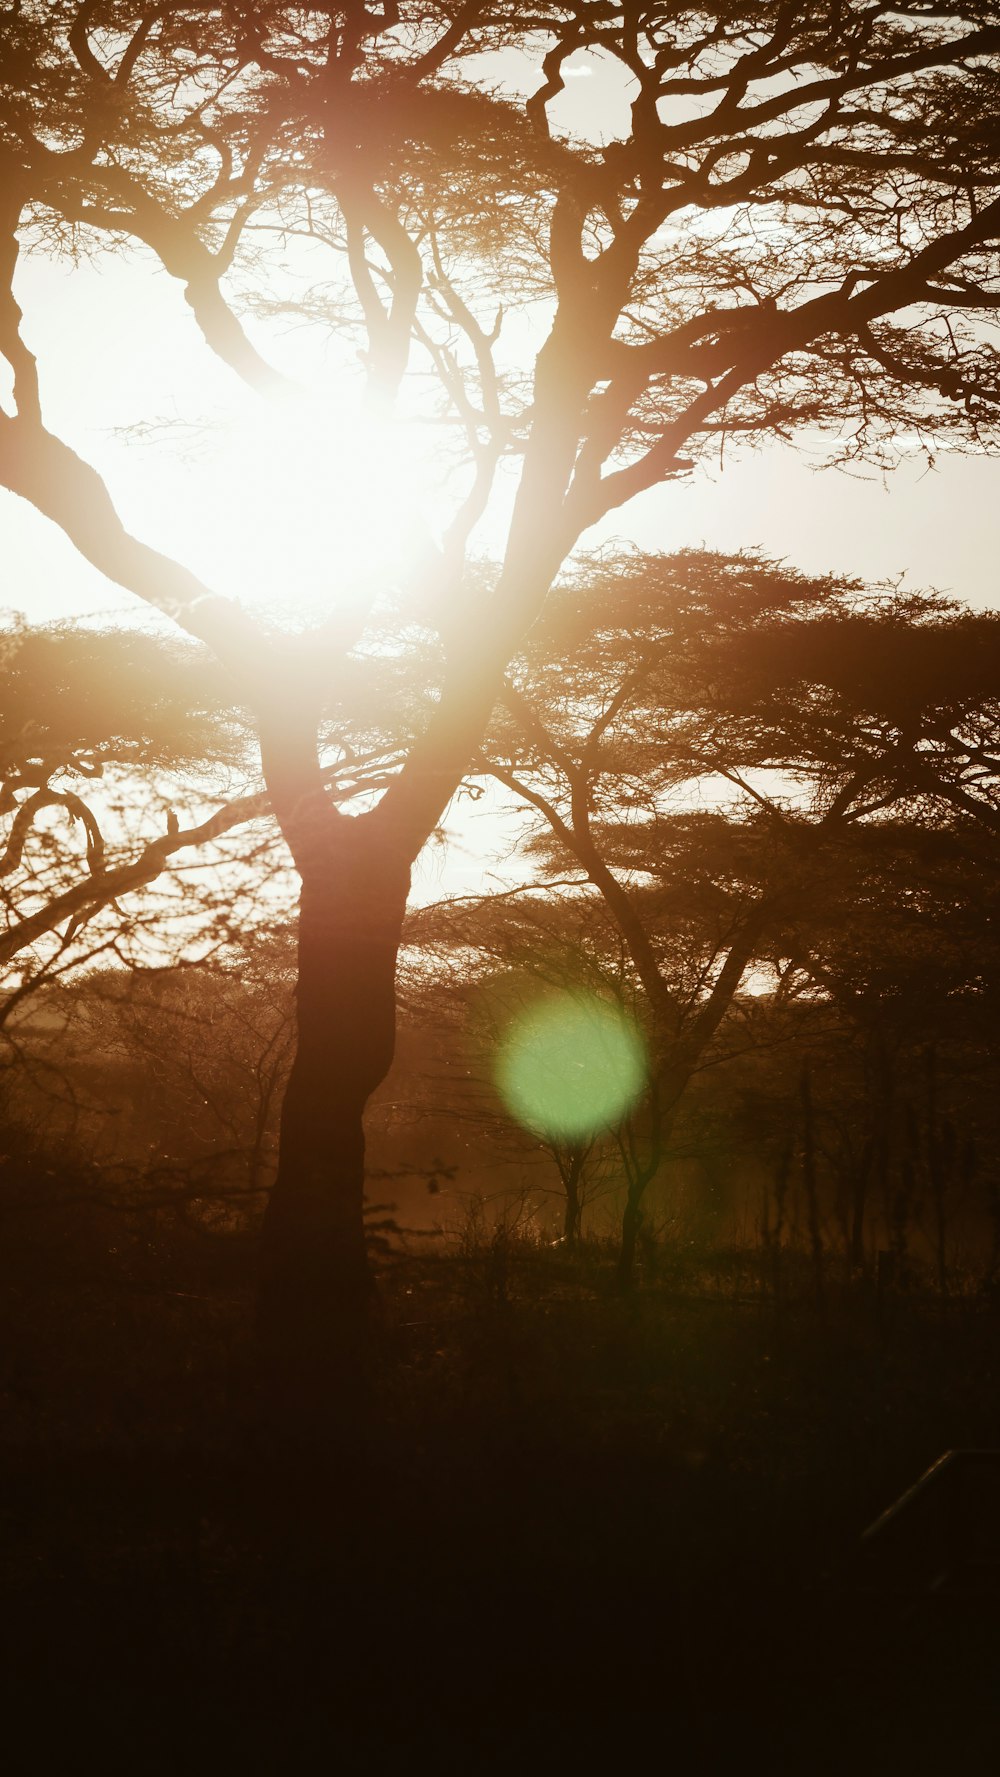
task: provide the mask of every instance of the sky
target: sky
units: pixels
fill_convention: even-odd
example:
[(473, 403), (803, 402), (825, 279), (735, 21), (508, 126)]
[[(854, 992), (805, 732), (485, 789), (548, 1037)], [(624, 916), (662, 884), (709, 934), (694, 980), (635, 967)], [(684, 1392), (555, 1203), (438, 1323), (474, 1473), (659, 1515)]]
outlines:
[[(47, 423), (104, 473), (124, 521), (144, 540), (178, 556), (220, 591), (260, 606), (314, 614), (337, 594), (338, 579), (409, 534), (415, 513), (428, 515), (432, 530), (447, 509), (426, 478), (426, 440), (421, 428), (400, 428), (401, 458), (416, 463), (416, 491), (410, 493), (407, 461), (385, 496), (386, 463), (359, 461), (353, 423), (361, 383), (348, 364), (329, 371), (329, 397), (309, 364), (309, 342), (291, 333), (268, 340), (271, 357), (313, 383), (305, 403), (271, 410), (216, 360), (202, 341), (179, 284), (149, 262), (105, 259), (76, 268), (33, 259), (17, 280), (26, 338), (38, 357)], [(649, 549), (755, 547), (804, 571), (843, 573), (940, 589), (979, 606), (1000, 602), (997, 569), (997, 466), (990, 457), (943, 453), (933, 471), (915, 457), (887, 477), (817, 468), (809, 450), (775, 445), (751, 453), (728, 448), (723, 465), (646, 492), (585, 536), (585, 544), (624, 536)], [(49, 524), (16, 496), (0, 491), (3, 577), (0, 605), (33, 621), (69, 618), (146, 621), (135, 596), (109, 586)], [(346, 394), (348, 448), (319, 426)], [(475, 545), (489, 554), (502, 546), (502, 521), (479, 531)], [(144, 438), (128, 434), (127, 427), (165, 421)], [(212, 421), (204, 433), (188, 423), (193, 415)]]

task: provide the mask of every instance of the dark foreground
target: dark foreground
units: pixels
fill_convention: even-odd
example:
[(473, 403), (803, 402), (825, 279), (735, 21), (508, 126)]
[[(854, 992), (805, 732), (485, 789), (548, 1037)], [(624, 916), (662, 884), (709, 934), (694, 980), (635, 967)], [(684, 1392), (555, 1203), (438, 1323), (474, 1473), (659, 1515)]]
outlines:
[(877, 1305), (860, 1286), (781, 1306), (716, 1271), (649, 1282), (633, 1303), (613, 1298), (600, 1254), (577, 1267), (539, 1252), (396, 1261), (383, 1279), (387, 1318), (376, 1413), (347, 1449), (324, 1458), (259, 1438), (247, 1412), (248, 1256), (236, 1242), (182, 1253), (138, 1247), (100, 1263), (53, 1252), (43, 1283), (34, 1263), (4, 1268), (2, 1501), (4, 1605), (0, 1630), (4, 1734), (16, 1771), (101, 1767), (135, 1771), (538, 1769), (819, 1772), (995, 1772), (1000, 1721), (1000, 1606), (989, 1556), (935, 1590), (919, 1542), (889, 1569), (858, 1554), (859, 1532), (945, 1448), (1000, 1446), (1000, 1312), (981, 1296), (942, 1302), (918, 1290)]

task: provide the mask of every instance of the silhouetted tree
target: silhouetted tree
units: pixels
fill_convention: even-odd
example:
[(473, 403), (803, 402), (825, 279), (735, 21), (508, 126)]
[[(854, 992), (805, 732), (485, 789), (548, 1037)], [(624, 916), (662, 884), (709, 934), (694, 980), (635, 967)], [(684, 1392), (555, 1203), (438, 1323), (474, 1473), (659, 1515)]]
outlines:
[[(170, 9), (122, 0), (25, 0), (4, 15), (0, 189), (5, 203), (0, 345), (14, 376), (13, 405), (0, 422), (0, 481), (55, 522), (96, 567), (218, 652), (255, 717), (269, 797), (301, 879), (298, 1046), (283, 1110), (280, 1166), (265, 1229), (261, 1333), (283, 1398), (314, 1404), (316, 1383), (355, 1371), (370, 1291), (362, 1228), (365, 1104), (393, 1057), (394, 971), (412, 863), (471, 761), (513, 653), (541, 610), (555, 572), (584, 530), (637, 493), (689, 468), (727, 437), (832, 429), (834, 455), (893, 460), (900, 440), (991, 440), (998, 389), (991, 341), (1000, 217), (1000, 151), (993, 122), (1000, 69), (1000, 11), (990, 4), (880, 9), (855, 0), (805, 11), (778, 3), (679, 10), (583, 3), (544, 9), (503, 3), (247, 8), (205, 3)], [(317, 744), (321, 710), (339, 663), (364, 633), (371, 607), (362, 600), (308, 635), (274, 641), (236, 605), (127, 531), (99, 474), (45, 425), (38, 377), (12, 283), (20, 228), (24, 248), (142, 243), (177, 278), (208, 345), (264, 394), (281, 383), (239, 321), (223, 281), (237, 271), (267, 309), (283, 306), (273, 267), (289, 230), (304, 229), (332, 252), (333, 287), (304, 305), (331, 329), (360, 333), (373, 395), (388, 404), (406, 376), (414, 338), (435, 366), (467, 453), (470, 488), (407, 616), (439, 631), (439, 664), (403, 762), (375, 808), (347, 820), (326, 793)], [(567, 59), (581, 51), (612, 59), (627, 84), (631, 121), (606, 146), (560, 134), (555, 120)], [(487, 593), (462, 577), (464, 549), (505, 456), (518, 464), (517, 491), (500, 569)], [(494, 357), (499, 308), (532, 302), (545, 336), (531, 366), (505, 378)]]
[[(1000, 713), (996, 692), (1000, 623), (994, 613), (961, 614), (944, 599), (867, 591), (853, 583), (811, 580), (758, 560), (691, 553), (598, 561), (554, 593), (504, 689), (506, 724), (494, 725), (485, 765), (547, 823), (547, 868), (561, 874), (572, 864), (600, 895), (629, 958), (653, 1040), (648, 1162), (629, 1166), (621, 1267), (623, 1284), (631, 1277), (642, 1197), (664, 1151), (672, 1120), (693, 1075), (713, 1050), (751, 963), (767, 964), (779, 980), (797, 967), (840, 1002), (891, 998), (903, 979), (922, 1001), (923, 1017), (982, 974), (992, 921), (976, 878), (993, 847), (992, 822), (1000, 801), (1000, 777), (987, 750)], [(884, 1177), (891, 1116), (874, 1109), (871, 1147), (855, 1179), (852, 1246), (861, 1253), (867, 1172), (873, 1162)], [(803, 1075), (804, 1166), (814, 1251), (820, 1264), (810, 1088)], [(887, 1031), (868, 1019), (869, 1039), (885, 1065)], [(896, 668), (910, 659), (916, 670), (899, 681)]]
[[(497, 1064), (518, 1021), (552, 999), (591, 1007), (604, 1003), (632, 1024), (636, 1017), (635, 982), (619, 932), (598, 897), (580, 895), (578, 885), (554, 884), (550, 880), (490, 896), (449, 899), (412, 911), (405, 932), (418, 971), (435, 984), (435, 995), (461, 1010), (471, 1109), (499, 1154), (511, 1120), (497, 1093)], [(555, 1167), (562, 1203), (562, 1238), (569, 1248), (578, 1245), (585, 1209), (621, 1187), (624, 1165), (638, 1162), (643, 1143), (628, 1114), (576, 1133), (528, 1118), (525, 1142)], [(569, 1078), (579, 1059), (569, 1023), (555, 1059), (557, 1080)], [(459, 986), (454, 985), (454, 956), (464, 959)], [(648, 1104), (638, 1113), (645, 1127), (650, 1121)]]
[(132, 908), (117, 907), (113, 926), (91, 927), (95, 914), (161, 877), (179, 851), (206, 844), (266, 805), (233, 791), (246, 788), (247, 733), (220, 668), (194, 644), (170, 643), (145, 635), (21, 627), (8, 632), (0, 659), (0, 976), (8, 990), (0, 1007), (2, 1024), (36, 987), (114, 941), (126, 945)]

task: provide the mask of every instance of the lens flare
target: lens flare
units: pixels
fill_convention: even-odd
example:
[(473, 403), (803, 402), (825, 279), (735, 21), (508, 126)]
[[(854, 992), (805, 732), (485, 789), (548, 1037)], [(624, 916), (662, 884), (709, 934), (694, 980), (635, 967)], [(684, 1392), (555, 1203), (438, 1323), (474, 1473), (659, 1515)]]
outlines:
[(640, 1094), (647, 1075), (646, 1053), (640, 1034), (620, 1010), (590, 994), (563, 992), (548, 995), (515, 1018), (507, 1031), (498, 1056), (495, 1080), (500, 1095), (511, 1114), (529, 1129), (550, 1139), (577, 1140), (592, 1136), (616, 1123)]

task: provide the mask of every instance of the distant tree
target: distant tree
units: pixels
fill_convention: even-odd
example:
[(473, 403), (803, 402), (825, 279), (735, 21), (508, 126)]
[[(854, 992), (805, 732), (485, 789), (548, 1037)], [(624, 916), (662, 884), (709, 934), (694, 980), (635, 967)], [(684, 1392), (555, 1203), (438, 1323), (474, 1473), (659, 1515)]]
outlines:
[[(734, 1039), (724, 1030), (747, 971), (755, 962), (780, 981), (796, 970), (833, 997), (891, 996), (905, 980), (928, 1016), (980, 978), (994, 921), (976, 879), (995, 847), (991, 826), (1000, 803), (1000, 775), (990, 750), (999, 715), (1000, 618), (960, 612), (940, 598), (871, 593), (852, 583), (812, 580), (759, 560), (690, 554), (598, 561), (555, 593), (507, 682), (505, 725), (495, 726), (484, 765), (542, 819), (540, 851), (550, 874), (575, 866), (604, 902), (643, 998), (652, 1053), (646, 1164), (629, 1164), (620, 1279), (631, 1278), (642, 1198), (665, 1150), (673, 1118), (695, 1072)], [(855, 1246), (863, 1236), (863, 1197), (855, 1203)], [(899, 683), (896, 664), (910, 660), (920, 666)]]
[(213, 1173), (230, 1185), (234, 1179), (262, 1201), (273, 1175), (278, 1109), (293, 1042), (290, 945), (283, 960), (276, 946), (261, 945), (241, 970), (204, 966), (130, 973), (117, 968), (89, 974), (76, 992), (76, 1045), (88, 1044), (107, 1061), (111, 1087), (126, 1091), (141, 1130), (157, 1159), (161, 1186), (171, 1171), (201, 1173), (210, 1197)]
[[(1000, 72), (1000, 11), (990, 3), (886, 10), (855, 0), (805, 11), (781, 3), (680, 10), (583, 2), (541, 10), (507, 2), (242, 8), (199, 1), (179, 9), (121, 0), (23, 0), (3, 16), (0, 155), (5, 229), (0, 344), (14, 378), (13, 400), (0, 423), (0, 482), (58, 525), (93, 565), (218, 653), (256, 724), (269, 798), (301, 879), (298, 1046), (284, 1105), (278, 1175), (265, 1226), (261, 1334), (277, 1398), (312, 1411), (334, 1379), (349, 1381), (364, 1343), (370, 1288), (363, 1237), (364, 1105), (392, 1062), (395, 966), (412, 864), (474, 756), (511, 657), (542, 610), (554, 574), (585, 529), (644, 489), (688, 471), (734, 436), (757, 440), (826, 428), (834, 457), (895, 461), (903, 441), (932, 455), (941, 440), (983, 448), (995, 439), (1000, 158), (994, 120)], [(351, 603), (309, 634), (275, 639), (184, 567), (128, 533), (99, 474), (46, 426), (38, 376), (14, 289), (19, 229), (25, 251), (142, 246), (178, 279), (208, 346), (264, 395), (282, 384), (234, 310), (236, 280), (251, 287), (260, 314), (293, 311), (360, 342), (374, 400), (389, 405), (407, 376), (414, 339), (436, 372), (466, 458), (466, 490), (424, 588), (399, 615), (400, 647), (416, 623), (438, 631), (440, 649), (420, 721), (401, 738), (405, 757), (374, 809), (346, 820), (325, 791), (317, 742), (321, 709), (344, 656), (366, 631), (372, 602)], [(555, 118), (569, 58), (581, 53), (611, 61), (627, 86), (630, 120), (606, 146), (560, 133)], [(517, 465), (517, 490), (500, 569), (487, 593), (463, 576), (463, 555), (505, 457)], [(287, 240), (303, 230), (330, 256), (330, 283), (286, 299), (276, 274)], [(507, 374), (495, 353), (502, 312), (530, 305), (545, 339)]]
[[(498, 1155), (506, 1152), (503, 1137), (512, 1120), (498, 1093), (497, 1074), (513, 1025), (544, 1003), (610, 1004), (629, 1021), (635, 1017), (635, 985), (618, 931), (598, 898), (581, 896), (577, 884), (555, 883), (551, 879), (486, 897), (449, 899), (414, 910), (407, 922), (406, 934), (416, 971), (435, 984), (435, 996), (460, 1009), (470, 1092), (468, 1110), (490, 1134)], [(529, 1120), (524, 1139), (555, 1173), (562, 1202), (562, 1240), (571, 1249), (579, 1243), (585, 1211), (620, 1187), (622, 1167), (620, 1148), (638, 1157), (638, 1132), (627, 1114), (608, 1123), (573, 1132)], [(556, 1060), (557, 1074), (570, 1075), (578, 1062), (570, 1024), (564, 1036), (564, 1051)], [(455, 954), (464, 958), (460, 985), (453, 984)]]
[[(946, 1285), (945, 1172), (961, 1172), (976, 1121), (976, 1080), (988, 1076), (998, 977), (995, 935), (996, 838), (1000, 828), (1000, 625), (995, 612), (966, 612), (941, 600), (896, 598), (879, 609), (826, 614), (801, 631), (754, 638), (747, 649), (747, 680), (778, 713), (791, 694), (818, 758), (850, 754), (866, 764), (872, 815), (827, 861), (826, 870), (793, 922), (773, 938), (776, 965), (787, 980), (809, 978), (831, 999), (864, 1048), (866, 1076), (864, 1125), (855, 1133), (849, 1192), (852, 1260), (862, 1260), (866, 1207), (874, 1194), (883, 1214), (909, 1218), (924, 1185), (934, 1205), (934, 1241), (939, 1284)], [(956, 1107), (965, 1131), (955, 1134), (943, 1098)]]
[(907, 1193), (906, 1218), (920, 1210), (914, 1187), (933, 1210), (933, 1243), (940, 1286), (946, 1285), (946, 1222), (960, 1172), (970, 1184), (972, 1153), (985, 1155), (993, 1145), (982, 1114), (995, 1092), (995, 1030), (1000, 979), (1000, 954), (996, 942), (996, 857), (994, 836), (964, 816), (935, 824), (925, 804), (906, 819), (883, 821), (854, 835), (854, 844), (831, 856), (825, 878), (791, 924), (774, 936), (774, 954), (786, 988), (817, 991), (835, 1016), (842, 1057), (831, 1066), (821, 1059), (816, 1072), (816, 1102), (831, 1134), (828, 1161), (840, 1180), (839, 1215), (847, 1256), (855, 1267), (863, 1264), (869, 1221), (879, 1217), (884, 1239)]
[[(0, 668), (0, 1028), (37, 988), (111, 951), (122, 964), (171, 961), (187, 952), (246, 942), (248, 927), (273, 922), (280, 902), (279, 882), (285, 864), (247, 719), (218, 665), (196, 646), (142, 634), (19, 626), (5, 632)], [(377, 731), (377, 711), (399, 688), (382, 670), (366, 678), (371, 748), (348, 759), (338, 747), (325, 748), (324, 783), (339, 806), (378, 787), (387, 766), (386, 742)], [(265, 912), (260, 888), (272, 883)]]
[(15, 1012), (34, 988), (111, 944), (126, 946), (135, 921), (122, 907), (94, 933), (89, 924), (99, 912), (162, 877), (179, 851), (208, 842), (267, 806), (260, 796), (233, 796), (248, 789), (246, 724), (232, 707), (223, 673), (197, 648), (144, 635), (20, 627), (7, 632), (0, 665), (0, 977), (8, 988), (0, 1006), (0, 1025)]

